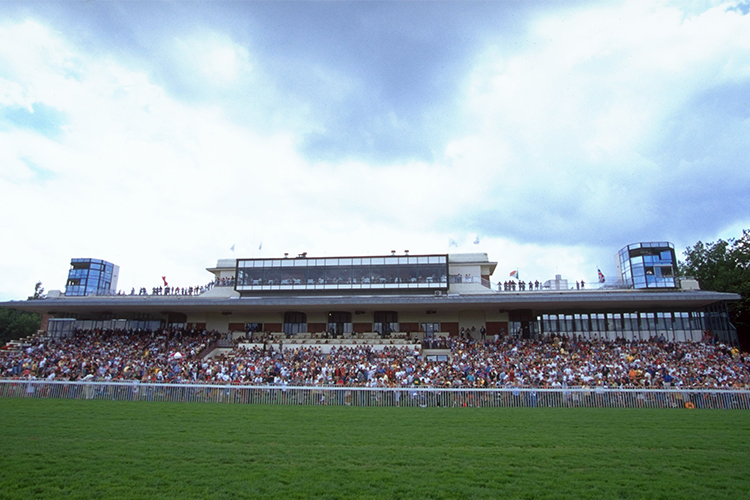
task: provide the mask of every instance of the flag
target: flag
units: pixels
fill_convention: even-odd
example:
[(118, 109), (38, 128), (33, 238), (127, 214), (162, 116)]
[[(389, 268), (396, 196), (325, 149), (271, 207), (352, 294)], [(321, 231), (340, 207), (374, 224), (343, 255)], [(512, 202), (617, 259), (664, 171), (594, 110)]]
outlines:
[(605, 277), (599, 268), (597, 268), (598, 273), (598, 277), (599, 283), (604, 283), (605, 281)]
[(518, 270), (514, 270), (510, 272), (509, 276), (512, 278), (518, 278)]
[(230, 248), (230, 249), (233, 253), (235, 250), (235, 244), (233, 244)]
[(476, 236), (474, 241), (473, 244), (478, 245), (480, 242), (479, 238), (480, 237)]
[(168, 283), (165, 276), (162, 276), (162, 279), (165, 287), (169, 286), (168, 285)]
[(262, 248), (262, 241), (259, 245), (258, 250), (261, 250)]
[(449, 241), (449, 247), (458, 247), (458, 245), (456, 241), (452, 238), (450, 238)]

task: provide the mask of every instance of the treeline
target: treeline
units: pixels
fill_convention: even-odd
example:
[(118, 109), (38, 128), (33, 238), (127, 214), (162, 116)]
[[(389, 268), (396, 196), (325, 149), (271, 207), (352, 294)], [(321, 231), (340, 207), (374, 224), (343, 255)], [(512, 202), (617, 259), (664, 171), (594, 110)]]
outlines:
[(31, 335), (36, 333), (40, 327), (41, 321), (41, 315), (8, 308), (0, 308), (0, 345), (4, 345), (6, 342)]
[(709, 243), (697, 242), (693, 247), (688, 247), (684, 253), (685, 261), (680, 263), (680, 275), (694, 277), (699, 281), (701, 289), (722, 292), (736, 293), (741, 296), (741, 300), (728, 303), (731, 320), (737, 329), (740, 343), (744, 351), (750, 351), (750, 230), (745, 229), (739, 239), (732, 238)]

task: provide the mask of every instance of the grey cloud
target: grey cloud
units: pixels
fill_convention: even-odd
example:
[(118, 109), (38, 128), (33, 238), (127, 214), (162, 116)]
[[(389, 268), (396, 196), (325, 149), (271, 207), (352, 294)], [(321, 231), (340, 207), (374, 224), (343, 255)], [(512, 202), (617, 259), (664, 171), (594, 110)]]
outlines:
[[(51, 25), (87, 48), (118, 55), (122, 60), (137, 59), (139, 67), (146, 66), (152, 79), (182, 100), (221, 103), (237, 119), (263, 127), (273, 127), (286, 120), (293, 121), (294, 111), (285, 108), (304, 110), (315, 131), (304, 139), (303, 150), (314, 158), (356, 158), (366, 160), (431, 159), (434, 148), (447, 138), (456, 109), (452, 99), (477, 50), (488, 39), (516, 35), (533, 6), (520, 2), (86, 2), (58, 4), (6, 4), (5, 9), (45, 18)], [(265, 84), (274, 90), (264, 92), (249, 104), (242, 104), (243, 98), (257, 90), (242, 87), (219, 90), (209, 88), (174, 61), (163, 47), (176, 37), (211, 29), (226, 35), (247, 48), (259, 64)], [(353, 82), (351, 94), (339, 96), (337, 86), (316, 76), (317, 71)], [(394, 115), (402, 127), (387, 125)]]

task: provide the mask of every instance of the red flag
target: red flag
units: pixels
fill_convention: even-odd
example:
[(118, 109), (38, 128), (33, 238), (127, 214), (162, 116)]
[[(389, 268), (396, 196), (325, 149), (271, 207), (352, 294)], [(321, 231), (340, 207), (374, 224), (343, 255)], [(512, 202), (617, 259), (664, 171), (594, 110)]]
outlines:
[(169, 286), (168, 285), (168, 283), (165, 276), (162, 276), (162, 279), (165, 287)]

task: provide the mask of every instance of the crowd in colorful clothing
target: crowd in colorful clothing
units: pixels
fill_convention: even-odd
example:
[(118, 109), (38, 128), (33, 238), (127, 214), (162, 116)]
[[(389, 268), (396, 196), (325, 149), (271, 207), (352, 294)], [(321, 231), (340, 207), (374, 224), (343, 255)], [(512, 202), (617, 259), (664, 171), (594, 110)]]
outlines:
[(592, 341), (551, 335), (539, 340), (450, 338), (441, 339), (440, 344), (450, 352), (446, 360), (434, 360), (423, 356), (419, 345), (382, 346), (362, 345), (335, 345), (327, 353), (318, 345), (298, 345), (287, 339), (282, 349), (275, 343), (238, 344), (228, 353), (216, 357), (204, 356), (222, 335), (216, 332), (166, 331), (156, 332), (87, 331), (65, 338), (35, 337), (20, 351), (0, 353), (0, 377), (24, 379), (120, 381), (300, 386), (410, 387), (479, 388), (524, 387), (558, 388), (575, 387), (700, 388), (750, 389), (750, 354), (740, 352), (737, 348), (709, 342), (691, 343), (669, 342), (657, 338), (646, 341)]

